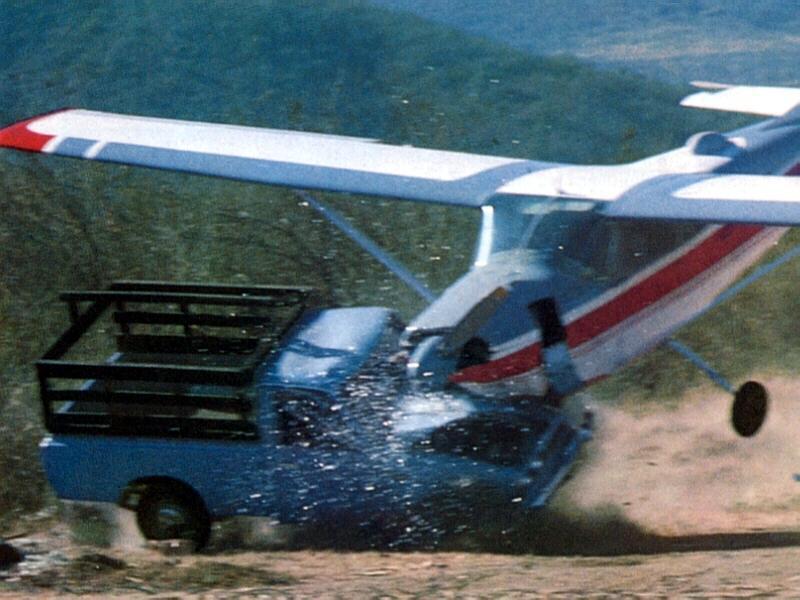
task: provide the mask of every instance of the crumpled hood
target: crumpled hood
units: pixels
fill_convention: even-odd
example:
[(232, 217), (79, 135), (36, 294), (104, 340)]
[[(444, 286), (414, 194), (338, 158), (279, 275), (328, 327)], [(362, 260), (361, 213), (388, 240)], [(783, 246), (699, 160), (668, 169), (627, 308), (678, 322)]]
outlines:
[(272, 383), (284, 385), (317, 387), (336, 385), (358, 371), (377, 345), (393, 314), (389, 309), (375, 307), (329, 309), (309, 312), (290, 331), (269, 364), (261, 383)]

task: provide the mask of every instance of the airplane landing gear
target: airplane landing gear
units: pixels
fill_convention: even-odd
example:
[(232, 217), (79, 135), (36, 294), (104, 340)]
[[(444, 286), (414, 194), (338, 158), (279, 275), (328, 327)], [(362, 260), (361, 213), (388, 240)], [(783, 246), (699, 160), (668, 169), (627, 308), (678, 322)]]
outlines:
[(733, 427), (740, 436), (750, 437), (759, 431), (766, 418), (768, 406), (768, 393), (763, 385), (754, 381), (749, 381), (740, 386), (734, 395), (734, 401), (732, 406), (731, 419)]
[(766, 388), (761, 384), (755, 381), (747, 381), (735, 391), (730, 383), (691, 349), (674, 339), (669, 339), (666, 343), (669, 347), (683, 356), (708, 376), (711, 380), (734, 396), (731, 414), (731, 421), (734, 429), (741, 437), (751, 437), (758, 432), (765, 421), (768, 409), (768, 394)]

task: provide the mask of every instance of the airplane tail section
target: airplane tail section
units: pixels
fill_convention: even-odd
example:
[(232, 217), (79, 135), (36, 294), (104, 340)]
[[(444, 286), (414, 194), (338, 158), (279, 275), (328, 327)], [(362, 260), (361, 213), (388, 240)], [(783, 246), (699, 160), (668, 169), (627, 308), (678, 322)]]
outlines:
[(681, 102), (682, 106), (752, 114), (765, 116), (780, 117), (786, 116), (800, 106), (800, 88), (736, 85), (732, 85), (709, 82), (694, 81), (692, 85), (703, 90), (685, 97)]

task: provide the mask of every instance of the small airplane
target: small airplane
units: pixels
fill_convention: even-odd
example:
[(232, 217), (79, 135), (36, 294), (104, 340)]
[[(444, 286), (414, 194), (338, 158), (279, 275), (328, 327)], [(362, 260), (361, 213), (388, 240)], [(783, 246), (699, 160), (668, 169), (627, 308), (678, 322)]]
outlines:
[[(692, 136), (683, 147), (628, 164), (608, 166), (580, 166), (383, 144), (376, 140), (66, 109), (20, 122), (0, 130), (0, 147), (291, 187), (471, 207), (483, 213), (472, 268), (437, 297), (381, 250), (370, 250), (431, 303), (408, 325), (402, 339), (409, 377), (433, 387), (456, 385), (482, 397), (537, 397), (553, 404), (616, 371), (632, 359), (666, 341), (733, 393), (733, 388), (698, 357), (669, 337), (681, 326), (701, 315), (791, 227), (800, 224), (800, 179), (784, 176), (800, 174), (800, 89), (697, 83), (701, 90), (683, 99), (683, 106), (756, 114), (771, 118), (729, 133), (703, 132)], [(748, 382), (735, 391), (733, 425), (742, 436), (757, 432), (767, 412), (767, 391), (757, 382)], [(352, 236), (359, 238), (337, 214), (304, 192), (297, 192)], [(369, 249), (371, 242), (360, 235), (362, 246)]]

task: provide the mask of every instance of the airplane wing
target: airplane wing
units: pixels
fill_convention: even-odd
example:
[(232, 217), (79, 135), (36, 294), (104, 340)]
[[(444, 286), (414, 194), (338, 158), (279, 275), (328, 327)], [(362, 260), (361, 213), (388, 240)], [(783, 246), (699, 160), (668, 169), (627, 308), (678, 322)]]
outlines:
[(476, 207), (486, 204), (500, 205), (507, 197), (529, 198), (531, 211), (547, 197), (579, 202), (609, 216), (636, 219), (676, 219), (722, 223), (752, 223), (776, 225), (800, 225), (800, 177), (698, 173), (671, 174), (634, 164), (614, 166), (577, 166), (383, 144), (373, 140), (320, 134), (142, 117), (69, 109), (24, 121), (0, 130), (0, 145), (23, 150), (301, 188), (325, 190)]
[(765, 175), (706, 175), (676, 175), (657, 178), (624, 194), (617, 200), (602, 207), (601, 212), (609, 216), (640, 219), (661, 219), (698, 221), (718, 223), (742, 223), (784, 226), (800, 226), (800, 177), (789, 177)]
[(310, 133), (140, 117), (75, 109), (67, 109), (21, 122), (0, 130), (0, 146), (36, 152), (185, 172), (261, 183), (472, 206), (479, 206), (505, 183), (525, 174), (553, 165), (542, 162), (382, 144), (374, 140)]
[[(800, 226), (800, 177), (769, 175), (695, 173), (665, 174), (637, 168), (635, 163), (630, 165), (608, 166), (562, 166), (545, 169), (521, 177), (501, 187), (498, 192), (506, 197), (531, 198), (530, 210), (534, 212), (541, 201), (535, 198), (543, 196), (560, 199), (567, 206), (580, 207), (588, 201), (596, 211), (610, 217), (651, 220), (684, 220), (714, 223), (737, 223)], [(503, 202), (500, 196), (493, 204)]]

